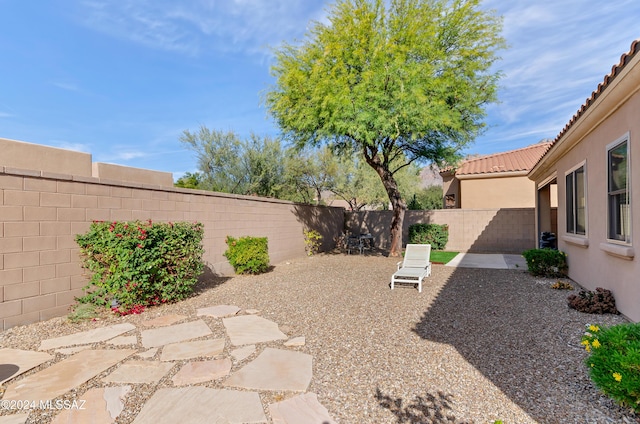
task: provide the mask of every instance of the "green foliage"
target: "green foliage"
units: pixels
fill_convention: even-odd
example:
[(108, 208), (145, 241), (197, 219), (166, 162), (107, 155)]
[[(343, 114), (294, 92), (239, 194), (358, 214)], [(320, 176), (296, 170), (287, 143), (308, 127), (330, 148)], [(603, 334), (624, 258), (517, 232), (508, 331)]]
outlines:
[(323, 238), (321, 234), (315, 230), (304, 230), (305, 249), (309, 257), (319, 252), (319, 249), (322, 243)]
[(566, 276), (568, 268), (566, 253), (552, 249), (544, 248), (542, 249), (531, 249), (522, 253), (526, 260), (530, 274), (535, 276), (556, 277), (561, 277)]
[(460, 151), (482, 131), (486, 105), (496, 100), (498, 75), (492, 72), (497, 50), (504, 46), (500, 19), (480, 6), (480, 0), (462, 0), (451, 2), (436, 0), (368, 0), (339, 0), (330, 8), (326, 23), (315, 22), (302, 43), (285, 44), (276, 51), (272, 74), (277, 84), (265, 95), (267, 107), (284, 133), (299, 146), (329, 144), (337, 151), (357, 151), (363, 160), (375, 170), (395, 211), (392, 226), (391, 255), (399, 254), (401, 246), (401, 223), (406, 206), (394, 174), (414, 162), (454, 162)]
[(92, 273), (90, 283), (84, 289), (89, 292), (78, 301), (107, 307), (113, 300), (117, 301), (120, 311), (124, 313), (138, 305), (150, 305), (181, 300), (190, 295), (196, 282), (204, 267), (202, 260), (203, 249), (201, 243), (204, 233), (202, 224), (181, 222), (173, 223), (154, 223), (150, 220), (145, 222), (93, 222), (88, 232), (76, 237), (83, 259), (83, 266)]
[(192, 173), (187, 172), (174, 183), (175, 188), (176, 187), (194, 189), (203, 189), (203, 176), (200, 172)]
[(587, 325), (587, 331), (582, 338), (582, 344), (590, 355), (585, 361), (590, 373), (590, 377), (598, 388), (608, 396), (625, 406), (629, 407), (635, 411), (640, 413), (640, 323), (627, 323), (600, 329), (597, 325)]
[(237, 274), (258, 274), (266, 272), (269, 268), (268, 241), (266, 237), (251, 237), (247, 236), (236, 239), (228, 235), (225, 241), (228, 247), (224, 255), (232, 266)]
[(448, 241), (448, 227), (446, 224), (442, 225), (438, 224), (425, 224), (422, 223), (410, 225), (408, 230), (409, 234), (409, 243), (414, 244), (431, 244), (433, 250), (444, 250)]
[(606, 313), (617, 314), (619, 313), (616, 307), (615, 299), (611, 291), (603, 288), (596, 288), (596, 292), (582, 290), (576, 295), (574, 294), (567, 297), (569, 307), (580, 312), (596, 314), (602, 314)]
[(434, 185), (426, 188), (422, 188), (417, 191), (409, 202), (407, 206), (409, 210), (427, 210), (442, 209), (443, 205), (443, 190), (441, 186)]

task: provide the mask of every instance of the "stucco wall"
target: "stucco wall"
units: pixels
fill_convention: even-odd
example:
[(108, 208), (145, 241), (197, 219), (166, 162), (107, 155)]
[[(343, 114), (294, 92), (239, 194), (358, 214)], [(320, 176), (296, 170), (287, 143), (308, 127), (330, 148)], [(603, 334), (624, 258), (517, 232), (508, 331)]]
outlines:
[[(449, 228), (449, 240), (445, 250), (465, 252), (518, 253), (535, 247), (535, 213), (533, 208), (512, 208), (510, 209), (448, 209), (425, 211), (406, 211), (403, 228), (403, 240), (406, 245), (408, 238), (408, 227), (415, 223), (426, 223), (447, 224)], [(392, 211), (365, 211), (363, 212), (347, 212), (345, 220), (346, 228), (355, 233), (372, 233), (377, 246), (386, 247), (390, 244), (389, 231), (392, 218)]]
[[(587, 289), (593, 290), (597, 287), (603, 287), (612, 290), (619, 309), (632, 320), (640, 322), (640, 250), (636, 247), (640, 242), (640, 120), (638, 117), (640, 109), (640, 93), (637, 92), (634, 96), (606, 120), (599, 125), (558, 161), (556, 165), (559, 204), (558, 213), (559, 248), (568, 254), (569, 268), (569, 276)], [(627, 245), (607, 240), (607, 145), (623, 136), (629, 131), (632, 214), (632, 244)], [(583, 237), (566, 234), (565, 181), (566, 172), (583, 162), (585, 161), (587, 191), (587, 235)], [(609, 247), (629, 247), (635, 250), (635, 258), (625, 258), (611, 254)], [(587, 241), (588, 245), (584, 246), (570, 240)]]
[(204, 260), (211, 271), (218, 274), (228, 274), (233, 271), (222, 254), (226, 249), (225, 239), (227, 235), (238, 236), (268, 236), (271, 263), (276, 264), (287, 259), (305, 255), (303, 229), (310, 228), (318, 230), (324, 237), (324, 249), (333, 248), (333, 239), (343, 227), (343, 208), (305, 206), (277, 200), (157, 186), (151, 187), (139, 183), (109, 182), (93, 177), (50, 174), (46, 172), (0, 167), (0, 329), (38, 321), (66, 314), (75, 297), (82, 295), (82, 288), (87, 280), (80, 265), (75, 235), (85, 232), (93, 220), (114, 220), (199, 221), (205, 225)]
[(524, 176), (465, 179), (460, 180), (460, 192), (461, 208), (466, 209), (501, 208), (535, 208), (535, 183)]

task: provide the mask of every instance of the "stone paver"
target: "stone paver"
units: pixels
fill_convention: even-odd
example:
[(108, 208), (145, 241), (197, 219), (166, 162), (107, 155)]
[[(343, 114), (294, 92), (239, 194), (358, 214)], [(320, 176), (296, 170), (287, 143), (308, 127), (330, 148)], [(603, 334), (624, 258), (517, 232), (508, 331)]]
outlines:
[(91, 345), (86, 345), (82, 346), (78, 346), (66, 348), (63, 348), (55, 349), (55, 352), (58, 353), (65, 355), (71, 355), (81, 351), (91, 349)]
[(1, 384), (31, 369), (36, 367), (53, 358), (53, 356), (43, 352), (38, 352), (8, 348), (0, 349), (0, 384)]
[(90, 424), (113, 423), (124, 409), (124, 399), (131, 390), (131, 386), (121, 386), (119, 387), (110, 387), (90, 389), (79, 397), (85, 403), (81, 405), (82, 409), (76, 408), (62, 410), (53, 420), (51, 424)]
[(25, 424), (27, 419), (29, 415), (28, 413), (20, 413), (18, 414), (6, 416), (0, 416), (0, 424)]
[(124, 363), (108, 376), (102, 380), (108, 383), (136, 383), (141, 384), (156, 383), (175, 365), (172, 363), (168, 363), (157, 361), (144, 361), (133, 360)]
[(181, 388), (168, 388), (158, 390), (145, 405), (132, 424), (173, 424), (178, 423), (201, 424), (224, 424), (263, 423), (267, 422), (258, 393), (214, 389), (198, 386)]
[(306, 342), (306, 340), (304, 336), (299, 336), (301, 337), (296, 337), (289, 340), (285, 342), (284, 343), (283, 345), (287, 347), (295, 347), (304, 346)]
[(142, 325), (146, 327), (158, 327), (170, 325), (188, 318), (188, 317), (184, 315), (172, 314), (161, 316), (156, 318), (142, 322)]
[(107, 345), (108, 344), (119, 346), (128, 345), (133, 345), (137, 344), (137, 338), (134, 334), (130, 336), (119, 336), (107, 341)]
[(29, 376), (9, 386), (6, 390), (3, 399), (8, 400), (23, 400), (46, 401), (61, 395), (85, 382), (136, 352), (130, 349), (113, 350), (84, 350), (45, 369)]
[(236, 362), (240, 362), (253, 354), (256, 350), (256, 346), (254, 345), (247, 345), (240, 348), (234, 349), (233, 351), (229, 352)]
[(221, 337), (220, 339), (210, 339), (188, 342), (176, 343), (164, 346), (161, 355), (161, 361), (172, 361), (190, 359), (200, 357), (209, 357), (218, 355), (223, 353), (225, 342)]
[(83, 345), (100, 342), (108, 340), (132, 330), (136, 328), (133, 324), (125, 323), (110, 326), (97, 328), (95, 329), (45, 340), (42, 341), (38, 350), (44, 350), (55, 349), (61, 347), (76, 345)]
[(147, 351), (138, 353), (136, 356), (147, 359), (151, 358), (155, 356), (159, 349), (157, 348), (152, 348), (148, 350)]
[(209, 316), (217, 318), (221, 318), (236, 315), (240, 310), (240, 308), (234, 305), (219, 305), (210, 307), (197, 309), (197, 316)]
[(298, 352), (271, 348), (266, 348), (257, 358), (238, 371), (233, 374), (224, 382), (225, 386), (239, 387), (249, 389), (279, 391), (284, 390), (305, 392), (312, 379), (312, 359), (311, 355)]
[(198, 320), (190, 322), (163, 327), (155, 329), (145, 330), (141, 332), (142, 344), (145, 348), (157, 347), (169, 344), (197, 338), (212, 334), (211, 330), (204, 321)]
[(226, 329), (232, 344), (236, 346), (287, 339), (286, 335), (278, 329), (278, 325), (274, 322), (258, 316), (252, 315), (245, 315), (229, 318), (224, 318), (223, 323)]
[(209, 361), (194, 362), (186, 363), (172, 379), (174, 385), (179, 386), (196, 384), (208, 381), (212, 381), (229, 375), (232, 365), (231, 360), (227, 358)]
[(294, 397), (287, 400), (269, 405), (269, 411), (272, 417), (273, 424), (337, 424), (330, 416), (328, 411), (323, 405), (318, 402), (316, 393), (306, 393)]

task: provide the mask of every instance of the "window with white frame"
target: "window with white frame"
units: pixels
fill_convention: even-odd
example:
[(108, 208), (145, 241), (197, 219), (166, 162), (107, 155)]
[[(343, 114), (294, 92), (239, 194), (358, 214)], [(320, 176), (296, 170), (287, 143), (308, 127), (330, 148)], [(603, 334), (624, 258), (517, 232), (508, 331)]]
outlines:
[(627, 135), (613, 143), (607, 147), (608, 201), (608, 239), (620, 241), (627, 243), (631, 243), (631, 230), (630, 226), (631, 220), (630, 202), (629, 157), (629, 136)]
[(586, 235), (586, 196), (585, 165), (584, 163), (566, 174), (565, 179), (566, 201), (566, 232), (571, 234)]

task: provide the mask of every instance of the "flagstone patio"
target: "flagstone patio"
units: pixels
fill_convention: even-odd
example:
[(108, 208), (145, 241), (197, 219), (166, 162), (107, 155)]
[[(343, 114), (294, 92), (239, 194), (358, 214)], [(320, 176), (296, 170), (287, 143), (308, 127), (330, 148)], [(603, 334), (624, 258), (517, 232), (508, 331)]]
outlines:
[[(215, 305), (197, 310), (197, 316), (221, 321), (227, 338), (215, 337), (210, 326), (201, 319), (175, 324), (189, 318), (183, 315), (166, 315), (143, 321), (141, 329), (130, 323), (111, 325), (44, 340), (40, 344), (40, 352), (14, 349), (0, 349), (0, 383), (8, 382), (2, 400), (32, 400), (37, 402), (68, 400), (69, 394), (84, 383), (100, 375), (104, 387), (93, 388), (74, 396), (83, 408), (62, 408), (53, 419), (52, 424), (111, 423), (126, 409), (127, 398), (135, 385), (156, 385), (169, 374), (173, 387), (162, 387), (155, 390), (134, 420), (133, 424), (194, 423), (268, 423), (265, 409), (274, 415), (274, 422), (285, 424), (316, 422), (333, 422), (314, 394), (306, 392), (312, 377), (312, 356), (291, 349), (305, 345), (304, 336), (288, 338), (276, 323), (256, 315), (260, 312), (252, 309), (248, 315), (237, 315), (242, 309), (232, 305)], [(300, 392), (304, 395), (263, 406), (260, 392)], [(11, 415), (0, 416), (0, 424), (24, 424), (29, 416), (24, 410)], [(52, 364), (23, 378), (16, 378), (32, 369), (53, 360)], [(218, 382), (225, 388), (220, 389), (196, 385)], [(259, 344), (277, 342), (283, 348), (263, 347)], [(49, 352), (67, 356), (58, 362)], [(226, 339), (230, 340), (229, 353), (225, 355)], [(258, 356), (248, 361), (258, 351)]]

